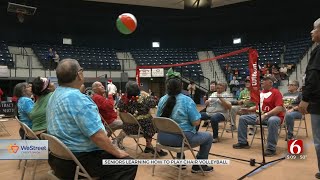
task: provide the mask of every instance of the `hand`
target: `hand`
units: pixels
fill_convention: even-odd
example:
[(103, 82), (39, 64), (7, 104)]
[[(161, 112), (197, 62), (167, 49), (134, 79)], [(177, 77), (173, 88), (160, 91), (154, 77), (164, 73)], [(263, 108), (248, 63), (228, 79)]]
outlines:
[(118, 154), (115, 156), (118, 158), (124, 158), (129, 156), (130, 155), (126, 152), (122, 150), (118, 150)]
[(308, 102), (302, 101), (301, 101), (299, 105), (298, 110), (303, 114), (307, 114), (308, 112), (307, 113), (307, 108), (309, 104)]
[(242, 99), (241, 101), (240, 99), (238, 102), (239, 105), (242, 105), (243, 103)]
[(217, 94), (218, 99), (219, 98), (222, 98), (221, 94)]
[[(267, 117), (267, 116), (263, 114), (262, 116), (261, 114), (261, 122), (263, 122)], [(256, 119), (256, 124), (260, 124), (260, 122), (259, 115)]]
[(290, 109), (289, 109), (285, 112), (289, 113), (294, 111), (294, 109), (292, 108)]
[(205, 103), (206, 106), (208, 106), (210, 101), (208, 100), (206, 100)]

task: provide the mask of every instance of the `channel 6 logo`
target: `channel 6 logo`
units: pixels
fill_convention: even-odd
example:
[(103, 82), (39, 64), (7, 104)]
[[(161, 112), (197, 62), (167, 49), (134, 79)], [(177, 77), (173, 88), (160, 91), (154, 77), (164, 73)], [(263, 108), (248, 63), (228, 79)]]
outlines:
[(293, 154), (302, 154), (303, 152), (303, 141), (301, 140), (289, 140), (288, 143), (288, 153)]

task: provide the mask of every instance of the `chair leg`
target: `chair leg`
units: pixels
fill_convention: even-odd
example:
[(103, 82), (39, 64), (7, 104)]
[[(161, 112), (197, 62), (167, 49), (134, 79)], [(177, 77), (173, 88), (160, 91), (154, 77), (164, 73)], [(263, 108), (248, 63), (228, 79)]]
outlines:
[(251, 141), (250, 146), (251, 147), (253, 143), (253, 139), (254, 140), (257, 129), (257, 127), (254, 127), (254, 131), (253, 136)]
[(20, 169), (21, 164), (22, 160), (19, 160), (18, 165), (18, 169)]
[(220, 138), (222, 138), (224, 132), (226, 128), (227, 123), (226, 119), (224, 122), (224, 126), (222, 131), (221, 134)]
[(300, 119), (299, 122), (298, 128), (296, 133), (295, 138), (298, 138), (298, 135), (301, 127), (302, 119)]
[(74, 180), (78, 180), (79, 176), (80, 167), (78, 166), (76, 166), (75, 177), (74, 175)]
[(25, 179), (24, 178), (26, 168), (27, 162), (27, 160), (25, 160), (23, 167), (23, 172), (22, 173), (21, 180)]
[(306, 120), (307, 119), (303, 118), (305, 126), (306, 136), (307, 137), (308, 137), (308, 133)]
[[(152, 176), (154, 176), (155, 172), (155, 164), (153, 165)], [(156, 158), (156, 153), (154, 153), (154, 161)], [(157, 144), (156, 147), (157, 149)]]
[(32, 174), (32, 180), (36, 179), (35, 178), (36, 170), (38, 164), (38, 160), (35, 160), (35, 162)]

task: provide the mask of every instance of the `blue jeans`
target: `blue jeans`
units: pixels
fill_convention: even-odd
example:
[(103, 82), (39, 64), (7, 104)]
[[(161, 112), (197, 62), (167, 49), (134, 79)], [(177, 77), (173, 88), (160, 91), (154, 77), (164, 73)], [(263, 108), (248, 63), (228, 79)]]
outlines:
[[(267, 149), (276, 151), (276, 147), (278, 138), (278, 130), (280, 126), (281, 119), (277, 116), (272, 116), (262, 122), (263, 125), (267, 125), (268, 127), (267, 147)], [(246, 144), (247, 142), (247, 126), (250, 125), (255, 125), (257, 124), (256, 121), (257, 116), (254, 114), (250, 115), (241, 115), (239, 120), (238, 131), (238, 143), (242, 144)]]
[(211, 116), (210, 116), (205, 112), (201, 112), (201, 118), (199, 119), (204, 120), (206, 120), (210, 119), (213, 132), (213, 137), (214, 139), (218, 138), (218, 127), (219, 129), (218, 123), (225, 120), (225, 117), (220, 113), (216, 113)]
[(314, 143), (317, 157), (318, 163), (318, 169), (320, 173), (320, 115), (318, 114), (311, 114), (311, 122), (313, 134)]
[[(194, 147), (201, 146), (197, 155), (197, 159), (208, 159), (208, 155), (210, 151), (212, 144), (213, 139), (212, 138), (211, 134), (208, 132), (199, 132), (193, 133), (188, 131), (184, 131), (184, 133), (192, 148)], [(160, 144), (168, 146), (176, 147), (180, 147), (182, 145), (182, 141), (183, 137), (181, 135), (159, 132), (157, 137)], [(182, 153), (178, 153), (177, 156), (180, 160), (181, 154)], [(181, 158), (184, 158), (184, 154), (183, 157)]]
[(285, 114), (285, 120), (288, 132), (288, 139), (289, 139), (293, 138), (293, 134), (294, 122), (295, 119), (300, 119), (302, 118), (302, 114), (298, 111), (291, 111), (293, 112), (289, 112)]

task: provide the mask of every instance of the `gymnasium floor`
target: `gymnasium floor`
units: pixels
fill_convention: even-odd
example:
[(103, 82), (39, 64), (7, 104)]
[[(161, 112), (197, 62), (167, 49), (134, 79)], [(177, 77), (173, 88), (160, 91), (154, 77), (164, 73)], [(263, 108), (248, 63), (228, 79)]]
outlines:
[[(270, 179), (274, 180), (293, 179), (301, 179), (308, 180), (315, 179), (314, 175), (317, 171), (317, 164), (315, 152), (312, 140), (312, 132), (310, 122), (310, 116), (306, 115), (309, 137), (306, 137), (306, 134), (304, 130), (300, 130), (298, 138), (303, 140), (304, 144), (304, 154), (307, 155), (306, 160), (288, 160), (286, 159), (271, 165), (250, 176), (245, 179)], [(247, 162), (238, 161), (234, 160), (230, 160), (230, 165), (214, 166), (214, 172), (208, 173), (204, 176), (200, 174), (195, 174), (191, 173), (191, 166), (187, 166), (187, 170), (183, 170), (183, 175), (181, 179), (189, 180), (202, 179), (213, 179), (220, 180), (224, 179), (229, 180), (238, 179), (255, 168)], [(231, 133), (225, 133), (219, 143), (213, 144), (210, 152), (214, 154), (229, 156), (244, 159), (249, 159), (254, 158), (258, 162), (262, 162), (261, 152), (260, 139), (255, 139), (253, 145), (250, 149), (243, 149), (237, 150), (232, 148), (232, 144), (237, 143), (237, 133), (232, 140)], [(167, 166), (156, 166), (155, 176), (152, 176), (152, 166), (139, 166), (136, 178), (136, 180), (146, 180), (150, 179), (161, 180), (166, 180), (177, 179), (178, 171), (177, 169)], [(0, 180), (20, 179), (22, 171), (22, 168), (17, 170), (18, 164), (18, 160), (0, 160)], [(19, 139), (18, 131), (19, 127), (18, 123), (13, 120), (8, 121), (3, 123), (12, 136), (5, 136), (0, 133), (0, 139)], [(285, 134), (282, 130), (277, 147), (277, 155), (274, 157), (266, 157), (266, 162), (285, 156), (287, 152), (287, 145), (284, 139)], [(50, 168), (46, 161), (41, 161), (38, 165), (35, 179), (39, 180), (46, 179), (46, 173)], [(124, 143), (126, 150), (130, 155), (135, 156), (135, 142), (130, 138), (125, 138)], [(25, 179), (31, 179), (31, 174), (34, 161), (28, 161)], [(138, 157), (141, 159), (152, 159), (153, 155), (151, 153), (147, 154), (143, 153)], [(217, 156), (209, 155), (209, 159), (226, 159)], [(189, 151), (186, 155), (188, 159), (192, 159)], [(170, 155), (161, 158), (164, 159), (170, 159)], [(248, 136), (249, 142), (253, 136)], [(205, 131), (205, 129), (201, 127), (200, 131)], [(144, 139), (142, 139), (141, 143), (145, 143)], [(201, 109), (204, 108), (200, 106), (197, 108)]]

